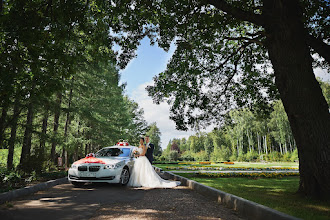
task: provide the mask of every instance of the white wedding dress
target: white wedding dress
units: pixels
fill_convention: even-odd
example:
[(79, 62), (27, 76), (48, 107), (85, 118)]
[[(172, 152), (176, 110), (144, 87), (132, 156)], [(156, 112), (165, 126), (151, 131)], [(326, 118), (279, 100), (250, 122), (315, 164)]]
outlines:
[[(128, 186), (135, 187), (139, 187), (158, 188), (172, 188), (177, 186), (180, 185), (180, 181), (170, 181), (162, 179), (156, 172), (150, 163), (146, 156), (139, 156), (135, 161), (134, 166), (131, 173), (130, 179), (128, 183)], [(143, 150), (142, 148), (138, 148), (137, 150), (140, 154), (144, 151)]]

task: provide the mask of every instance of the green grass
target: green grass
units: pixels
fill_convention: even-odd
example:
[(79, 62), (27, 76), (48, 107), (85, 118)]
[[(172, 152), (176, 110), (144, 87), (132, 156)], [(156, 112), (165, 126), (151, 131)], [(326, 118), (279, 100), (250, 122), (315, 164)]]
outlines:
[(308, 199), (296, 193), (299, 183), (299, 177), (269, 178), (262, 178), (256, 179), (235, 177), (237, 178), (197, 178), (194, 174), (182, 173), (179, 174), (185, 177), (226, 192), (258, 203), (299, 218), (306, 219), (318, 219), (323, 220), (330, 219), (330, 202), (322, 202)]
[[(175, 167), (192, 166), (201, 167), (205, 166), (224, 167), (237, 167), (256, 168), (269, 168), (273, 167), (292, 168), (298, 168), (299, 166), (299, 164), (294, 162), (272, 162), (264, 163), (240, 162), (234, 162), (234, 164), (233, 165), (229, 165), (221, 163), (207, 165), (197, 164), (191, 164), (187, 165), (183, 164), (153, 164), (156, 166), (165, 170), (171, 170), (171, 168), (174, 169)], [(167, 166), (170, 169), (166, 169)]]

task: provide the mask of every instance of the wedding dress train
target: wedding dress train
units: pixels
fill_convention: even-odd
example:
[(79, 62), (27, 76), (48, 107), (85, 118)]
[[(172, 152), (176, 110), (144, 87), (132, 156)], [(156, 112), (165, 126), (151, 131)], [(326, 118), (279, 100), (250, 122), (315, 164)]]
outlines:
[[(146, 156), (139, 156), (135, 161), (134, 166), (131, 173), (130, 179), (128, 183), (128, 186), (134, 187), (138, 187), (161, 188), (172, 188), (177, 186), (181, 184), (180, 183), (179, 181), (170, 181), (162, 179), (156, 172), (150, 163)], [(137, 150), (141, 153), (141, 147)]]

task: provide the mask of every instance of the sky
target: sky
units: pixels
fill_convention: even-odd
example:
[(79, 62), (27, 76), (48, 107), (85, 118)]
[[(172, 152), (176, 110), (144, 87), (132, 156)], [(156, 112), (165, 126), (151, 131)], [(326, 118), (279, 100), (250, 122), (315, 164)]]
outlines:
[[(145, 91), (146, 86), (153, 84), (153, 77), (157, 75), (166, 69), (166, 66), (175, 50), (175, 45), (172, 45), (169, 51), (167, 52), (157, 46), (150, 46), (150, 41), (146, 38), (141, 41), (141, 44), (138, 48), (137, 53), (137, 57), (130, 62), (125, 69), (120, 71), (121, 77), (120, 83), (126, 83), (126, 87), (125, 94), (139, 104), (139, 105), (144, 111), (144, 117), (148, 124), (155, 122), (161, 133), (161, 147), (165, 149), (170, 140), (176, 138), (187, 138), (197, 132), (194, 131), (179, 131), (175, 129), (175, 123), (169, 119), (169, 107), (166, 102), (159, 105), (154, 104), (151, 98), (147, 94), (146, 89)], [(318, 69), (314, 70), (315, 75), (326, 81), (330, 81), (330, 74), (325, 71), (327, 70)], [(211, 131), (213, 127), (209, 127), (206, 131), (207, 132)]]
[(169, 119), (169, 106), (166, 102), (159, 105), (154, 104), (151, 98), (147, 94), (146, 89), (145, 91), (146, 86), (153, 84), (153, 77), (157, 75), (166, 69), (166, 66), (175, 50), (175, 45), (172, 45), (169, 51), (167, 52), (157, 46), (150, 46), (150, 41), (146, 38), (142, 40), (137, 52), (137, 57), (130, 62), (125, 69), (120, 71), (121, 77), (120, 83), (126, 83), (126, 89), (125, 94), (138, 103), (140, 107), (144, 109), (144, 117), (148, 124), (155, 122), (161, 133), (161, 147), (165, 149), (170, 140), (174, 138), (181, 138), (185, 137), (187, 138), (191, 135), (195, 134), (195, 131), (179, 131), (175, 129), (175, 123)]

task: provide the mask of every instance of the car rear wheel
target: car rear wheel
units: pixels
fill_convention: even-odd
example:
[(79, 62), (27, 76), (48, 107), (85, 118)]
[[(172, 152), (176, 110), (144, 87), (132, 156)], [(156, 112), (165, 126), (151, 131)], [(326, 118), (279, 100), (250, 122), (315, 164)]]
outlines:
[(77, 187), (81, 187), (86, 183), (82, 182), (70, 181), (72, 182), (70, 183)]
[(130, 175), (128, 168), (124, 167), (126, 168), (123, 168), (120, 179), (120, 184), (123, 185), (127, 185), (128, 181), (129, 181)]

